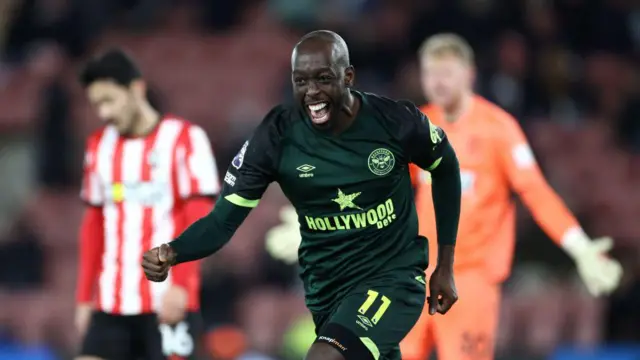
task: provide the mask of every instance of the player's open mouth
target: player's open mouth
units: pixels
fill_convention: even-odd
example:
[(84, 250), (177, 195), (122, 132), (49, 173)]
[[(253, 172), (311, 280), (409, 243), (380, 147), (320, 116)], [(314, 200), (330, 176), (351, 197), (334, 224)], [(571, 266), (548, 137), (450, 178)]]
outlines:
[(321, 102), (323, 103), (309, 104), (307, 105), (310, 115), (311, 119), (314, 124), (319, 125), (326, 123), (329, 119), (330, 115), (330, 106), (328, 102)]

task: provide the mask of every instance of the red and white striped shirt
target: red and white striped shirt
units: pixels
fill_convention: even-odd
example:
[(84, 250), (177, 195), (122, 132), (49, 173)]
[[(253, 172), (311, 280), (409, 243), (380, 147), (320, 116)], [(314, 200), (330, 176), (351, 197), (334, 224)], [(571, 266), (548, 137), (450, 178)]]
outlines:
[[(101, 209), (103, 221), (101, 243), (94, 246), (102, 246), (101, 265), (97, 272), (97, 309), (108, 313), (129, 315), (154, 312), (158, 310), (165, 290), (172, 284), (178, 284), (179, 268), (184, 265), (192, 266), (194, 274), (181, 275), (190, 279), (181, 279), (180, 284), (186, 287), (190, 298), (190, 308), (197, 308), (200, 282), (197, 266), (184, 264), (172, 269), (167, 281), (159, 283), (147, 281), (140, 265), (142, 254), (149, 249), (170, 241), (189, 225), (182, 211), (191, 197), (216, 195), (220, 189), (216, 164), (207, 135), (201, 128), (178, 118), (164, 117), (153, 131), (145, 137), (133, 138), (121, 137), (114, 127), (108, 126), (93, 134), (87, 141), (81, 198), (88, 204)], [(89, 289), (81, 290), (80, 298), (87, 298)]]

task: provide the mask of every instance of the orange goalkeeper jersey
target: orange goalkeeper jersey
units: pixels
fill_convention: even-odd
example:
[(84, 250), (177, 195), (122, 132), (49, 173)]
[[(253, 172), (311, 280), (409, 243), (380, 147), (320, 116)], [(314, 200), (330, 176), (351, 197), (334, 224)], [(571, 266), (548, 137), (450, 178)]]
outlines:
[[(423, 106), (421, 109), (433, 123), (443, 129), (456, 152), (460, 162), (462, 191), (461, 215), (456, 246), (455, 271), (471, 270), (481, 271), (489, 276), (491, 281), (501, 282), (509, 275), (513, 256), (515, 241), (515, 208), (511, 197), (514, 192), (519, 195), (538, 223), (553, 240), (559, 244), (566, 231), (579, 225), (574, 217), (544, 179), (526, 139), (516, 120), (497, 106), (479, 96), (475, 96), (469, 109), (454, 123), (446, 122), (442, 110), (432, 105)], [(417, 191), (416, 203), (420, 221), (420, 232), (430, 239), (431, 264), (435, 264), (437, 251), (436, 230), (429, 174), (412, 165), (412, 174)]]

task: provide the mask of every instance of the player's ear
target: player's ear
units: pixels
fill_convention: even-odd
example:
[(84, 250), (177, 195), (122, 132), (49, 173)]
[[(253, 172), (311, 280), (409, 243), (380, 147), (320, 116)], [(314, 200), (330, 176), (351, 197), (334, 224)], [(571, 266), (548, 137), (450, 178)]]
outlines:
[(348, 66), (344, 71), (344, 83), (345, 87), (353, 87), (355, 79), (355, 71), (353, 66)]
[(130, 87), (130, 89), (136, 98), (141, 99), (146, 98), (147, 91), (147, 87), (145, 82), (143, 80), (139, 79), (131, 82)]

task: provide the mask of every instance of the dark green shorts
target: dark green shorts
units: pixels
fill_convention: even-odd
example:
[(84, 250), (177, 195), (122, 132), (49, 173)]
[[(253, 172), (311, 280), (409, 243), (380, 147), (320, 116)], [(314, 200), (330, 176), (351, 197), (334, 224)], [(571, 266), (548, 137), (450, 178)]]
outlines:
[(399, 344), (418, 320), (422, 312), (426, 296), (423, 270), (416, 268), (391, 273), (381, 274), (354, 287), (331, 311), (312, 314), (316, 327), (317, 341), (323, 341), (332, 345), (342, 352), (346, 360), (361, 360), (372, 359), (397, 360), (401, 359)]

